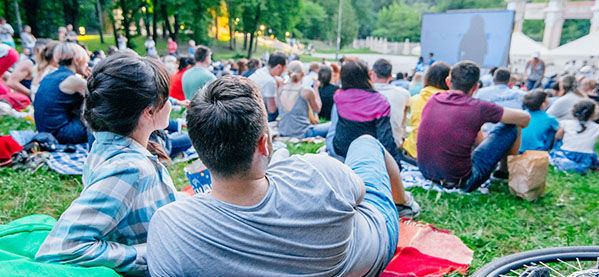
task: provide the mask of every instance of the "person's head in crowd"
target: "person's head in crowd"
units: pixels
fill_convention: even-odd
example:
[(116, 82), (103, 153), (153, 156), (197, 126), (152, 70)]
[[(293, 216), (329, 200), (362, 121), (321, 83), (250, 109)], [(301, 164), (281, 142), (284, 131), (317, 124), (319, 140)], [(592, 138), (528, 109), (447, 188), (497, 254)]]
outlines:
[(72, 24), (68, 24), (66, 27), (66, 30), (70, 32), (71, 31), (73, 31), (73, 25)]
[(368, 67), (365, 62), (359, 59), (355, 58), (347, 58), (342, 65), (340, 74), (342, 87), (344, 90), (353, 89), (369, 90), (373, 90), (372, 84), (369, 76), (369, 72)]
[(541, 89), (535, 89), (525, 95), (522, 99), (522, 103), (524, 108), (532, 112), (541, 110), (542, 111), (546, 110), (549, 104), (548, 99), (548, 94)]
[(178, 71), (181, 71), (189, 68), (193, 66), (194, 62), (194, 59), (190, 57), (183, 56), (179, 58), (178, 69)]
[(195, 58), (196, 65), (200, 66), (207, 67), (212, 63), (211, 57), (212, 53), (211, 49), (203, 45), (200, 45), (196, 47), (194, 54), (194, 60)]
[(118, 48), (115, 46), (110, 46), (109, 48), (108, 46), (107, 52), (107, 56), (110, 56), (114, 54), (118, 51)]
[(540, 52), (537, 51), (533, 53), (531, 57), (534, 62), (539, 61), (540, 57)]
[(281, 76), (285, 71), (287, 63), (287, 55), (282, 52), (278, 51), (274, 51), (270, 56), (268, 60), (268, 64), (269, 70), (272, 76)]
[(27, 33), (31, 33), (31, 27), (28, 25), (24, 25), (23, 27), (23, 31)]
[(431, 60), (434, 56), (434, 53), (433, 52), (429, 52), (429, 57)]
[(423, 63), (424, 61), (423, 57), (421, 56), (420, 55), (418, 62), (419, 63)]
[(26, 47), (22, 49), (22, 54), (28, 57), (31, 57), (32, 55), (31, 49), (30, 48), (26, 48)]
[(571, 112), (574, 117), (579, 121), (581, 129), (577, 133), (581, 133), (585, 131), (587, 127), (586, 126), (587, 121), (592, 120), (596, 120), (598, 115), (597, 104), (591, 100), (586, 99), (578, 102), (574, 105)]
[(373, 83), (388, 83), (392, 78), (392, 66), (390, 62), (386, 59), (378, 59), (373, 65), (372, 70), (370, 74), (371, 79)]
[(318, 73), (320, 69), (320, 65), (318, 63), (314, 62), (312, 62), (309, 67), (309, 72), (313, 72)]
[(53, 57), (55, 61), (59, 66), (63, 66), (69, 68), (74, 72), (86, 76), (88, 73), (89, 68), (88, 67), (89, 57), (87, 53), (84, 48), (75, 43), (71, 42), (62, 42), (57, 45), (54, 50)]
[(233, 59), (229, 59), (227, 62), (230, 68), (230, 70), (234, 71), (238, 71), (238, 67), (234, 60)]
[(331, 83), (335, 84), (339, 84), (340, 78), (340, 68), (337, 64), (333, 63), (329, 66), (331, 66), (332, 72)]
[(489, 70), (489, 74), (492, 76), (494, 76), (495, 73), (498, 68), (499, 70), (499, 67), (494, 66)]
[(39, 63), (42, 59), (41, 54), (44, 49), (52, 41), (48, 39), (37, 39), (34, 45), (32, 54), (34, 59), (36, 63)]
[(6, 19), (4, 17), (0, 17), (0, 25), (3, 24), (7, 23), (6, 22)]
[(239, 76), (229, 75), (220, 78), (210, 83), (203, 89), (203, 93), (197, 93), (190, 105), (187, 115), (187, 123), (189, 135), (193, 145), (202, 161), (214, 177), (224, 179), (240, 177), (245, 179), (259, 177), (263, 177), (273, 152), (272, 145), (268, 129), (266, 110), (258, 87), (250, 80)]
[(578, 88), (578, 83), (576, 80), (575, 76), (571, 75), (568, 75), (561, 78), (559, 83), (559, 87), (560, 95), (565, 95), (569, 93), (574, 93), (582, 97), (584, 97), (584, 93), (583, 95)]
[(596, 89), (598, 86), (598, 85), (597, 81), (589, 78), (584, 78), (586, 79), (583, 79), (581, 88), (582, 92), (586, 94), (587, 95), (596, 95)]
[(413, 77), (411, 81), (413, 83), (424, 84), (424, 74), (421, 72), (416, 72)]
[(318, 80), (320, 83), (320, 87), (324, 87), (330, 84), (331, 82), (332, 74), (332, 70), (330, 66), (325, 65), (321, 67), (318, 73)]
[(404, 77), (403, 73), (399, 72), (396, 74), (396, 80), (403, 80), (404, 78)]
[(167, 40), (168, 44), (169, 43), (173, 42), (173, 39), (169, 36)]
[(453, 66), (451, 69), (450, 74), (446, 80), (446, 82), (451, 89), (460, 91), (470, 96), (477, 90), (479, 86), (478, 82), (480, 78), (480, 69), (474, 62), (470, 61), (461, 61)]
[(287, 66), (287, 71), (289, 76), (292, 83), (296, 83), (301, 82), (303, 77), (304, 77), (303, 64), (299, 61), (291, 61)]
[(255, 58), (251, 58), (248, 62), (248, 70), (255, 70), (259, 68), (261, 64), (260, 60)]
[(427, 87), (429, 86), (444, 90), (448, 90), (449, 88), (446, 82), (446, 79), (449, 75), (451, 68), (449, 64), (445, 62), (439, 61), (433, 64), (429, 69), (424, 77), (424, 86)]
[[(48, 41), (48, 42), (40, 51), (36, 59), (36, 65), (38, 68), (43, 70), (45, 68), (49, 65), (56, 67), (58, 67), (58, 63), (57, 62), (54, 58), (54, 51), (57, 45), (59, 45), (59, 42), (53, 41)], [(42, 39), (38, 39), (39, 40), (35, 42), (37, 46), (37, 42), (41, 40)]]
[(506, 68), (497, 68), (494, 72), (493, 77), (493, 81), (495, 85), (506, 85), (509, 83), (511, 75), (509, 70)]
[(238, 75), (247, 70), (248, 70), (248, 60), (244, 58), (237, 60)]
[(171, 107), (168, 97), (169, 93), (170, 77), (166, 69), (158, 60), (146, 57), (142, 57), (129, 52), (121, 52), (108, 57), (97, 64), (88, 80), (83, 112), (83, 116), (89, 128), (96, 132), (108, 132), (131, 137), (144, 146), (153, 131), (163, 129), (168, 126)]

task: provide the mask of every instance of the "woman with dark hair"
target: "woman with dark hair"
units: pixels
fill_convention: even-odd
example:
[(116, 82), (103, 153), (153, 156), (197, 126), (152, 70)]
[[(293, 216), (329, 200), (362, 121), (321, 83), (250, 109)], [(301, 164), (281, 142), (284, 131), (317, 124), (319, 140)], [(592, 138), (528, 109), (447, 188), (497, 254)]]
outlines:
[(186, 70), (192, 67), (194, 63), (193, 58), (189, 57), (180, 57), (179, 59), (178, 72), (172, 75), (171, 80), (171, 84), (169, 92), (170, 96), (180, 101), (185, 101), (185, 96), (183, 92), (182, 85), (182, 77)]
[(369, 71), (367, 65), (362, 61), (354, 58), (350, 58), (345, 60), (341, 68), (341, 78), (342, 88), (336, 91), (334, 95), (334, 101), (336, 105), (338, 116), (333, 143), (335, 154), (345, 157), (347, 153), (347, 150), (352, 141), (362, 135), (367, 134), (371, 135), (379, 140), (393, 157), (399, 166), (401, 157), (397, 146), (392, 135), (390, 120), (390, 105), (385, 97), (373, 89), (369, 76)]
[(569, 75), (561, 78), (559, 82), (559, 91), (558, 95), (562, 95), (552, 103), (547, 111), (547, 114), (556, 117), (559, 121), (569, 119), (574, 119), (574, 115), (570, 112), (574, 105), (581, 100), (588, 99), (587, 95), (583, 94), (578, 88), (578, 83), (573, 75)]
[(88, 65), (89, 57), (84, 49), (80, 46), (71, 42), (63, 42), (56, 46), (54, 50), (54, 58), (59, 66), (58, 70), (46, 76), (41, 82), (33, 104), (35, 121), (38, 132), (46, 132), (51, 133), (61, 144), (75, 144), (87, 142), (88, 135), (87, 130), (80, 118), (81, 108), (86, 85), (86, 80), (78, 76), (89, 76), (91, 70)]
[(451, 68), (447, 63), (438, 61), (431, 66), (424, 77), (424, 87), (420, 92), (420, 93), (413, 96), (410, 101), (410, 109), (411, 111), (410, 124), (412, 128), (412, 132), (408, 136), (402, 147), (406, 150), (407, 154), (413, 157), (417, 157), (417, 151), (416, 144), (418, 129), (421, 119), (422, 112), (427, 102), (432, 95), (445, 91), (449, 89), (446, 82), (446, 78), (448, 77)]
[(80, 195), (62, 215), (36, 254), (36, 261), (94, 266), (106, 266), (126, 275), (147, 275), (146, 242), (150, 219), (157, 209), (175, 200), (175, 189), (167, 169), (146, 149), (151, 133), (167, 127), (171, 105), (168, 100), (169, 76), (165, 68), (157, 60), (126, 53), (118, 53), (108, 57), (95, 66), (88, 82), (83, 116), (96, 138), (84, 167), (83, 179), (83, 189)]
[(339, 87), (331, 83), (332, 73), (332, 68), (329, 66), (322, 66), (318, 73), (318, 80), (320, 85), (318, 89), (320, 96), (322, 104), (321, 109), (319, 113), (319, 117), (324, 118), (330, 121), (331, 119), (331, 110), (334, 103), (333, 97), (335, 93)]

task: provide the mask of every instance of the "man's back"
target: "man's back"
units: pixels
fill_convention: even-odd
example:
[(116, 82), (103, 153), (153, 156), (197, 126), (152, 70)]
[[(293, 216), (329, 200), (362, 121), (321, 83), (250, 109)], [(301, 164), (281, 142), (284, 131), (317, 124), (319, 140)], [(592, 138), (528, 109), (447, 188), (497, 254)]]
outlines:
[(417, 141), (418, 159), (418, 164), (425, 177), (437, 180), (444, 180), (456, 183), (460, 178), (467, 178), (471, 172), (471, 152), (481, 126), (486, 122), (498, 123), (503, 114), (503, 109), (497, 105), (476, 99), (455, 91), (449, 91), (433, 95), (428, 101), (422, 113), (422, 120), (420, 124)]
[(522, 109), (522, 98), (525, 93), (518, 89), (513, 89), (504, 84), (499, 84), (480, 89), (474, 94), (474, 98), (493, 103), (502, 107), (507, 108), (518, 109)]
[(273, 78), (268, 70), (268, 67), (262, 67), (249, 76), (248, 78), (254, 82), (258, 87), (260, 91), (263, 98), (268, 98), (275, 97), (276, 89), (276, 82), (274, 78)]
[(148, 260), (150, 273), (154, 276), (297, 276), (376, 275), (385, 263), (387, 249), (385, 220), (372, 204), (360, 203), (362, 182), (350, 168), (331, 158), (319, 154), (292, 157), (272, 164), (267, 171), (269, 187), (265, 197), (256, 206), (244, 207), (225, 203), (205, 194), (174, 203), (159, 210), (152, 218), (148, 239)]
[(406, 131), (405, 108), (409, 105), (410, 97), (410, 93), (405, 89), (390, 84), (382, 83), (374, 83), (373, 85), (375, 90), (382, 94), (388, 101), (391, 107), (390, 114), (390, 121), (396, 146), (402, 146)]
[(182, 78), (182, 86), (184, 94), (186, 99), (190, 100), (194, 97), (198, 90), (202, 88), (209, 82), (217, 78), (210, 72), (207, 69), (200, 66), (195, 66), (185, 71)]

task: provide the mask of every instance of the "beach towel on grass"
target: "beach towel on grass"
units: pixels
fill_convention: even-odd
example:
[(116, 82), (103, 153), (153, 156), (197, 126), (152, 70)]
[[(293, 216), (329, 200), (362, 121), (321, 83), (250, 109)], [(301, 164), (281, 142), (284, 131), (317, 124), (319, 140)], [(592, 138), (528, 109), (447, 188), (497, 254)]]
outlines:
[[(430, 190), (440, 191), (448, 193), (455, 193), (453, 192), (469, 194), (459, 189), (449, 189), (445, 188), (438, 184), (434, 183), (423, 176), (418, 167), (402, 161), (401, 163), (402, 169), (401, 173), (402, 183), (405, 188), (416, 187), (420, 187), (425, 189)], [(477, 191), (483, 194), (488, 194), (489, 190), (488, 189), (491, 183), (490, 180), (488, 180), (478, 188)]]
[(14, 277), (18, 276), (39, 277), (59, 276), (64, 277), (78, 277), (83, 276), (92, 277), (96, 276), (101, 277), (121, 276), (112, 269), (105, 267), (86, 267), (58, 264), (43, 263), (35, 262), (34, 258), (39, 248), (56, 222), (55, 218), (45, 215), (31, 215), (16, 220), (4, 225), (0, 225), (0, 276), (5, 277)]
[(440, 230), (429, 224), (424, 224), (405, 219), (400, 220), (400, 231), (396, 253), (384, 271), (380, 276), (385, 277), (421, 277), (428, 276), (430, 277), (443, 276), (454, 271), (464, 275), (472, 261), (473, 255), (473, 251), (466, 246), (457, 236), (453, 235), (448, 230)]

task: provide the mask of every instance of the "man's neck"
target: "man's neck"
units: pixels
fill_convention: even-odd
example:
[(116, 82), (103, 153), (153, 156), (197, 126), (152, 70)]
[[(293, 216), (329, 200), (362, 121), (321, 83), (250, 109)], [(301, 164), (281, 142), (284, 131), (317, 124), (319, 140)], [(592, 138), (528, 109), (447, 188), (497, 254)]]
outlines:
[(218, 200), (231, 204), (241, 206), (252, 206), (261, 202), (266, 195), (268, 190), (269, 182), (265, 176), (252, 178), (244, 177), (236, 177), (225, 179), (213, 175), (212, 191), (210, 192), (211, 196)]
[(207, 68), (209, 65), (207, 63), (201, 62), (200, 63), (196, 63), (195, 66), (203, 68)]

